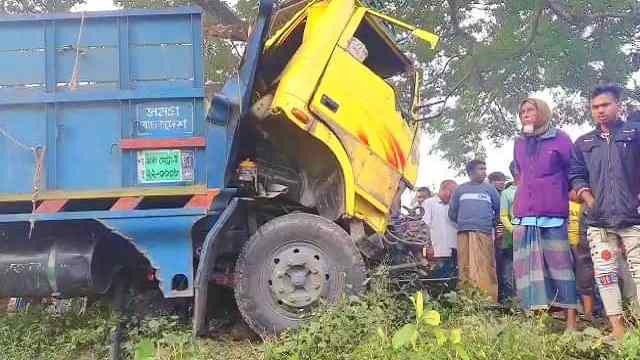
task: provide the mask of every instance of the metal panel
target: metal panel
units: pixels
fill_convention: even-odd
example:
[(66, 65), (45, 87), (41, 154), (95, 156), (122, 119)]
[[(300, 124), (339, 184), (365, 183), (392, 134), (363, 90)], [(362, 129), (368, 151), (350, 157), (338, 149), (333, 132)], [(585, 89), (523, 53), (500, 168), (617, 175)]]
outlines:
[[(22, 85), (39, 85), (44, 86), (45, 80), (45, 52), (41, 49), (30, 49), (22, 51), (4, 51), (0, 52), (0, 69), (12, 69), (12, 71), (4, 71), (0, 72), (0, 87)], [(21, 68), (32, 69), (32, 71), (14, 71)]]
[[(118, 43), (118, 30), (116, 24), (116, 19), (93, 19), (85, 17), (84, 22), (82, 19), (78, 19), (56, 22), (56, 44), (58, 49), (66, 45), (76, 45), (80, 38), (80, 47), (95, 46), (100, 46), (117, 47)], [(81, 33), (80, 25), (83, 24)]]
[(190, 16), (175, 16), (171, 17), (149, 16), (147, 17), (141, 17), (133, 18), (130, 24), (130, 42), (134, 45), (163, 44), (192, 44), (192, 36), (190, 20)]
[(193, 53), (191, 45), (171, 44), (159, 44), (139, 46), (135, 45), (130, 48), (131, 60), (131, 71), (132, 81), (139, 83), (149, 82), (153, 85), (166, 84), (176, 84), (184, 86), (192, 86), (194, 77), (193, 72)]
[(77, 79), (78, 81), (77, 87), (98, 86), (117, 87), (119, 79), (117, 47), (94, 47), (92, 48), (83, 48), (78, 57), (77, 67), (76, 64), (76, 53), (75, 49), (58, 49), (56, 52), (56, 78), (58, 82), (58, 87), (62, 86), (68, 89), (69, 87), (68, 83), (72, 82), (74, 67), (78, 75)]
[(61, 106), (57, 114), (57, 187), (66, 190), (80, 190), (104, 188), (112, 188), (121, 186), (121, 153), (118, 145), (121, 135), (120, 103), (72, 104)]
[(34, 154), (29, 148), (34, 147), (45, 147), (47, 142), (46, 135), (46, 115), (44, 106), (39, 105), (21, 106), (0, 108), (0, 193), (31, 193), (32, 189), (36, 162)]
[(24, 49), (44, 49), (44, 30), (42, 24), (36, 24), (36, 25), (24, 23), (0, 23), (0, 34), (2, 34), (2, 41), (0, 41), (0, 51)]
[[(148, 258), (152, 266), (156, 271), (156, 276), (159, 282), (159, 286), (164, 296), (169, 298), (180, 297), (190, 297), (194, 295), (193, 252), (191, 232), (193, 224), (202, 216), (181, 216), (157, 217), (150, 214), (142, 218), (115, 218), (98, 220), (109, 228), (116, 231), (128, 240), (143, 254)], [(172, 278), (183, 275), (187, 281), (187, 286), (183, 289), (172, 289)]]
[[(167, 188), (207, 183), (207, 174), (217, 174), (216, 169), (223, 167), (216, 156), (214, 164), (206, 159), (210, 152), (198, 147), (183, 149), (193, 153), (193, 180), (158, 184), (139, 184), (136, 150), (121, 150), (118, 145), (122, 139), (144, 138), (150, 140), (202, 137), (213, 140), (217, 149), (224, 149), (224, 133), (215, 132), (213, 137), (205, 132), (204, 93), (201, 22), (201, 10), (196, 7), (170, 10), (134, 10), (94, 13), (49, 14), (26, 17), (0, 17), (0, 110), (2, 126), (23, 137), (46, 146), (45, 173), (46, 186), (41, 191), (109, 191), (132, 186)], [(16, 150), (7, 150), (6, 140), (0, 139), (0, 170), (5, 169), (0, 176), (0, 193), (28, 196), (31, 192), (34, 162), (30, 153), (15, 157)], [(7, 161), (12, 156), (19, 161)]]

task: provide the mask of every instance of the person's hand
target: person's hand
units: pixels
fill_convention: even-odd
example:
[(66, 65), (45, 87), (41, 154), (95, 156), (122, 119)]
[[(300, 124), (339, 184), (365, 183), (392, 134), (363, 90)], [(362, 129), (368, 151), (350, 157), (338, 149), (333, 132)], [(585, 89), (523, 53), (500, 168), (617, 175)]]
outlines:
[(591, 210), (593, 210), (595, 206), (595, 200), (590, 190), (585, 190), (581, 195), (581, 196), (585, 203), (587, 207)]

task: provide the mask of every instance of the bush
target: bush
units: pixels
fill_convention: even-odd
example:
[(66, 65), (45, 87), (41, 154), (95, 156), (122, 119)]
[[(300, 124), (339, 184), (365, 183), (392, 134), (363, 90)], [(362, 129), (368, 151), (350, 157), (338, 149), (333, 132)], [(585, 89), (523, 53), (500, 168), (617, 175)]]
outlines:
[(0, 314), (0, 358), (13, 360), (76, 359), (102, 359), (108, 357), (108, 343), (112, 324), (108, 311), (99, 307), (93, 307), (87, 314), (81, 315), (71, 312), (61, 316), (55, 316), (36, 308), (28, 311), (15, 314)]
[(551, 359), (636, 359), (640, 346), (640, 335), (629, 336), (621, 350), (614, 349), (602, 342), (602, 334), (597, 329), (588, 329), (581, 333), (563, 333), (563, 324), (545, 315), (538, 317), (528, 317), (514, 309), (501, 309), (492, 307), (474, 292), (466, 291), (447, 294), (436, 301), (418, 293), (411, 297), (394, 298), (384, 289), (378, 289), (363, 298), (346, 300), (335, 309), (328, 309), (318, 315), (315, 320), (297, 331), (289, 332), (266, 346), (266, 360), (342, 359), (346, 360), (437, 359), (514, 359), (518, 360)]

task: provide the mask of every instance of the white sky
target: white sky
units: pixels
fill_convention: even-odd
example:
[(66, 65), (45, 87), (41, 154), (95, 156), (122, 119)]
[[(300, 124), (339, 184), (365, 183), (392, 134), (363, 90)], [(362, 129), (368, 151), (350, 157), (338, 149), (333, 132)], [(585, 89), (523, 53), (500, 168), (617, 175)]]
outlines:
[(85, 4), (79, 5), (74, 7), (71, 11), (93, 11), (112, 10), (117, 9), (113, 4), (112, 0), (87, 0)]
[[(427, 186), (434, 190), (441, 181), (450, 178), (456, 179), (461, 182), (467, 179), (456, 177), (457, 171), (450, 169), (448, 163), (440, 158), (437, 154), (433, 155), (429, 153), (434, 142), (434, 138), (429, 138), (425, 136), (422, 142), (420, 167), (417, 186)], [(487, 161), (488, 171), (501, 171), (508, 175), (508, 166), (512, 158), (513, 146), (513, 141), (504, 142), (501, 147), (497, 147), (489, 143), (485, 144), (487, 151)], [(73, 11), (88, 11), (111, 10), (116, 9), (111, 0), (87, 0), (86, 4), (74, 7)], [(563, 129), (575, 140), (578, 136), (587, 131), (591, 127), (588, 125), (579, 127), (575, 126)], [(546, 93), (535, 94), (546, 100), (553, 106), (553, 99)]]

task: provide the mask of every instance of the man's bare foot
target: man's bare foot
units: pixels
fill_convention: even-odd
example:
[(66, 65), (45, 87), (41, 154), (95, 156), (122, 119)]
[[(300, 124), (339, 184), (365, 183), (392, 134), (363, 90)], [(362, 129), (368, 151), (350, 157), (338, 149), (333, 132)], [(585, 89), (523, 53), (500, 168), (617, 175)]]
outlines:
[(575, 309), (567, 309), (566, 312), (566, 327), (567, 331), (577, 331), (577, 310)]
[(624, 323), (622, 315), (616, 315), (614, 316), (609, 316), (610, 323), (612, 328), (612, 335), (619, 339), (623, 338), (625, 334), (625, 330)]

